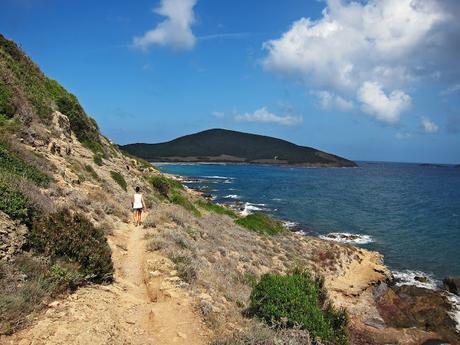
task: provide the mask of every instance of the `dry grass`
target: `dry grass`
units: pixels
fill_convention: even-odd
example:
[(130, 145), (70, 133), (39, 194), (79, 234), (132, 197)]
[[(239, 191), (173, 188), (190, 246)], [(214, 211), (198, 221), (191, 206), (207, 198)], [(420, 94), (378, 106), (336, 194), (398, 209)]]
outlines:
[[(214, 213), (207, 213), (200, 217), (195, 216), (181, 207), (169, 204), (162, 204), (150, 213), (149, 220), (157, 225), (158, 233), (150, 239), (148, 250), (161, 252), (177, 263), (177, 270), (183, 270), (183, 279), (188, 282), (198, 298), (199, 308), (208, 324), (212, 326), (217, 334), (227, 335), (247, 324), (248, 320), (243, 317), (242, 313), (247, 308), (252, 287), (261, 275), (268, 272), (282, 274), (289, 273), (297, 267), (303, 267), (318, 271), (319, 266), (326, 262), (328, 266), (335, 262), (332, 258), (320, 256), (321, 252), (332, 253), (337, 249), (335, 245), (307, 237), (303, 237), (287, 232), (277, 236), (262, 235), (236, 225), (231, 217), (223, 217)], [(211, 297), (206, 299), (200, 297), (203, 291)], [(234, 344), (254, 344), (250, 342), (234, 342)]]

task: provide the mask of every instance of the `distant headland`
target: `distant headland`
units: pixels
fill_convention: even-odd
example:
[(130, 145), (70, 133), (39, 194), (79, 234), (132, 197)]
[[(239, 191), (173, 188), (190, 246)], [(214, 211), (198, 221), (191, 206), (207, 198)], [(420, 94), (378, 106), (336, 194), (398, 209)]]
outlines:
[(120, 146), (120, 148), (128, 153), (150, 161), (165, 162), (213, 162), (240, 163), (290, 165), (320, 167), (356, 167), (356, 163), (341, 157), (309, 147), (300, 146), (284, 140), (267, 136), (258, 135), (223, 129), (211, 129), (189, 135), (183, 136), (168, 142), (154, 144), (138, 143)]

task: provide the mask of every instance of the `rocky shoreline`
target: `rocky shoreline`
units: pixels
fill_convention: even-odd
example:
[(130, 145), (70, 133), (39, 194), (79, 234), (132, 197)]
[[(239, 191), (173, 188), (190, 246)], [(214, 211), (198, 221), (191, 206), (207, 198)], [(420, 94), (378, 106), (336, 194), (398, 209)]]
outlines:
[[(448, 277), (442, 282), (436, 281), (422, 272), (393, 272), (383, 264), (383, 255), (352, 246), (359, 253), (351, 258), (344, 256), (339, 260), (344, 268), (336, 274), (326, 276), (326, 285), (331, 299), (336, 306), (346, 308), (349, 312), (353, 337), (352, 344), (379, 344), (397, 342), (403, 344), (460, 344), (460, 278)], [(192, 178), (176, 176), (192, 190), (208, 200), (214, 201), (211, 184), (222, 182), (204, 178)], [(333, 233), (321, 237), (318, 241), (325, 241), (348, 247), (368, 240), (357, 234)], [(239, 200), (223, 203), (240, 214), (248, 213), (246, 202)], [(292, 222), (285, 222), (285, 226), (292, 232), (305, 238), (306, 232), (300, 225)], [(206, 183), (206, 185), (195, 186), (200, 183)]]

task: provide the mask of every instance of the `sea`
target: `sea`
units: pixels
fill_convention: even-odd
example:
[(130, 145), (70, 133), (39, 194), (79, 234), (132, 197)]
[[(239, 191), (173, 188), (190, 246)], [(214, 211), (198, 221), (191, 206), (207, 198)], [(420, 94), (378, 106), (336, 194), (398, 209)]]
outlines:
[[(355, 168), (312, 168), (266, 165), (153, 163), (163, 172), (189, 177), (188, 186), (207, 190), (216, 203), (238, 202), (244, 213), (259, 211), (265, 212), (281, 220), (301, 233), (329, 240), (349, 243), (382, 253), (385, 263), (399, 280), (427, 287), (439, 286), (442, 279), (447, 276), (460, 276), (460, 169), (453, 166), (425, 165), (404, 163), (358, 162), (359, 166)], [(418, 282), (417, 276), (429, 278), (426, 282)]]

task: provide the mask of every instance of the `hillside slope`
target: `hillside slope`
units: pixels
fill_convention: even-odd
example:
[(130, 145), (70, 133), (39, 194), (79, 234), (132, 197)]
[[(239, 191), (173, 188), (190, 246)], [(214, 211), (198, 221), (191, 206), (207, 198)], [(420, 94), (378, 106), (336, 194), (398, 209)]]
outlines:
[(312, 166), (338, 166), (351, 167), (357, 164), (341, 157), (320, 151), (313, 148), (296, 145), (287, 141), (271, 137), (221, 129), (212, 129), (181, 137), (168, 142), (156, 144), (129, 144), (120, 147), (126, 152), (151, 161), (186, 161), (191, 162), (202, 161), (225, 162), (262, 163), (275, 164), (290, 164)]

